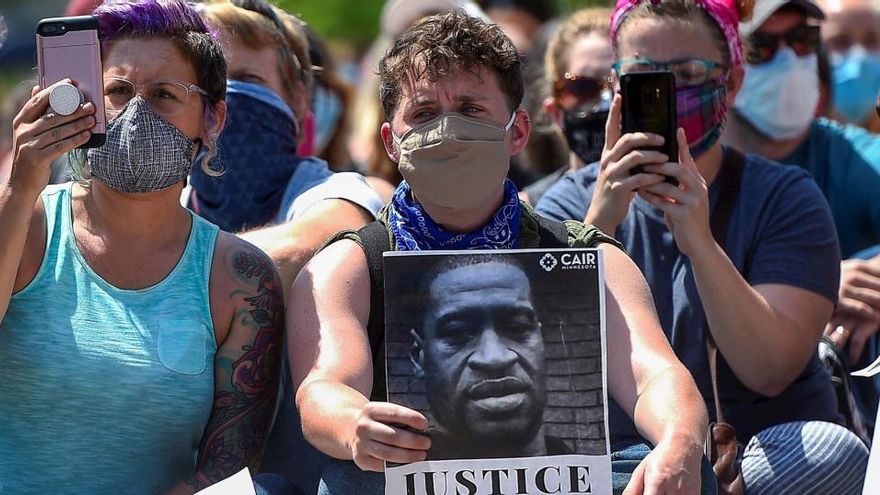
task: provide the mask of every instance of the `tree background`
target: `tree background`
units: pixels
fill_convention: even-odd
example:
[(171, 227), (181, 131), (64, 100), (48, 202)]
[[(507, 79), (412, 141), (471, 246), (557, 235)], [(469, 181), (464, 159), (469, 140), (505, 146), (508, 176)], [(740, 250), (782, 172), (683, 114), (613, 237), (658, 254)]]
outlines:
[[(385, 0), (268, 0), (287, 11), (295, 14), (306, 22), (327, 41), (338, 58), (357, 57), (367, 50), (379, 30), (379, 17)], [(34, 34), (34, 27), (39, 19), (62, 15), (69, 0), (0, 0), (0, 106), (13, 87), (20, 84), (30, 86), (36, 81)], [(543, 0), (556, 5), (561, 15), (581, 7), (611, 4), (614, 0)]]
[[(349, 0), (274, 0), (277, 5), (305, 20), (320, 34), (328, 39), (335, 41), (346, 41), (357, 47), (364, 47), (378, 34), (378, 21), (384, 0), (355, 1)], [(582, 7), (608, 5), (610, 1), (596, 0), (544, 0), (548, 2), (557, 4), (562, 12), (569, 12)]]

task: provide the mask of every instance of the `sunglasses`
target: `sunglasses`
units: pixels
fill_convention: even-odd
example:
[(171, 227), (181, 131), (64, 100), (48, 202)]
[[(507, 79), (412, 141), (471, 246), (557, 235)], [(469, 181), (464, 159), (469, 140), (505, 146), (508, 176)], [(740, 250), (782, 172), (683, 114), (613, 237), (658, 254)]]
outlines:
[(745, 56), (747, 62), (754, 65), (766, 64), (772, 60), (783, 42), (788, 46), (800, 57), (817, 52), (820, 40), (820, 28), (816, 25), (800, 24), (783, 33), (777, 34), (755, 33), (748, 38)]
[(601, 100), (603, 92), (608, 88), (608, 77), (595, 77), (574, 75), (566, 72), (562, 78), (554, 82), (554, 98), (561, 109), (568, 111), (576, 110), (589, 106), (593, 106)]

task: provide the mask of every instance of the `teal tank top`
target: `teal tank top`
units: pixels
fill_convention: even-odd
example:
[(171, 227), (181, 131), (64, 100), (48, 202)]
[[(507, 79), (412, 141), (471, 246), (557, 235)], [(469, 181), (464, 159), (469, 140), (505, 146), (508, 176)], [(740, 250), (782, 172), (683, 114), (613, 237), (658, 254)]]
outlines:
[(47, 242), (43, 260), (34, 281), (12, 297), (7, 313), (0, 324), (0, 494), (155, 494), (193, 475), (200, 440), (212, 409), (214, 392), (213, 366), (216, 344), (209, 299), (209, 279), (218, 228), (193, 214), (191, 231), (184, 253), (175, 268), (158, 284), (141, 290), (122, 290), (105, 281), (90, 268), (76, 245), (72, 229), (70, 184), (48, 189), (42, 196), (46, 212)]

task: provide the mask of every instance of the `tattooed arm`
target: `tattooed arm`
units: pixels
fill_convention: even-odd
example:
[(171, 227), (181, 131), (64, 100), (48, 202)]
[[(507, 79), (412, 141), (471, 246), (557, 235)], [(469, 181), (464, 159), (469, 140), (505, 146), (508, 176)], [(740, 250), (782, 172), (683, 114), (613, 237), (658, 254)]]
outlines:
[(195, 476), (169, 493), (192, 493), (228, 477), (247, 466), (254, 474), (258, 471), (276, 402), (280, 372), (284, 318), (283, 296), (278, 274), (271, 260), (254, 246), (226, 234), (221, 234), (214, 260), (211, 287), (212, 311), (217, 335), (218, 349), (215, 358), (215, 392), (213, 409), (201, 441)]

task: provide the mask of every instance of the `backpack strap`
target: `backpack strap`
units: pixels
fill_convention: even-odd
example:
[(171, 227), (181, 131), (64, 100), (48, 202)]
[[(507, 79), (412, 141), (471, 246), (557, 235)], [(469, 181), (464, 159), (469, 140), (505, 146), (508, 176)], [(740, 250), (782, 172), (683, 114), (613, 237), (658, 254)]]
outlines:
[(373, 360), (374, 375), (372, 391), (370, 401), (387, 401), (387, 388), (385, 370), (385, 352), (384, 339), (385, 329), (384, 276), (383, 253), (391, 250), (390, 238), (384, 225), (376, 219), (356, 232), (361, 240), (361, 246), (366, 257), (370, 279), (370, 311), (367, 329)]
[[(717, 202), (710, 215), (710, 228), (716, 241), (722, 249), (726, 251), (726, 240), (730, 219), (740, 191), (742, 173), (745, 167), (745, 158), (743, 154), (733, 148), (725, 147), (724, 152), (724, 158), (716, 179), (719, 196)], [(704, 329), (706, 345), (715, 409), (716, 421), (725, 422), (720, 399), (718, 384), (717, 361), (718, 349), (710, 330), (707, 318), (704, 314)]]
[(541, 215), (536, 215), (541, 248), (565, 248), (569, 247), (568, 236), (569, 238), (569, 231), (565, 224), (562, 222), (547, 218)]

